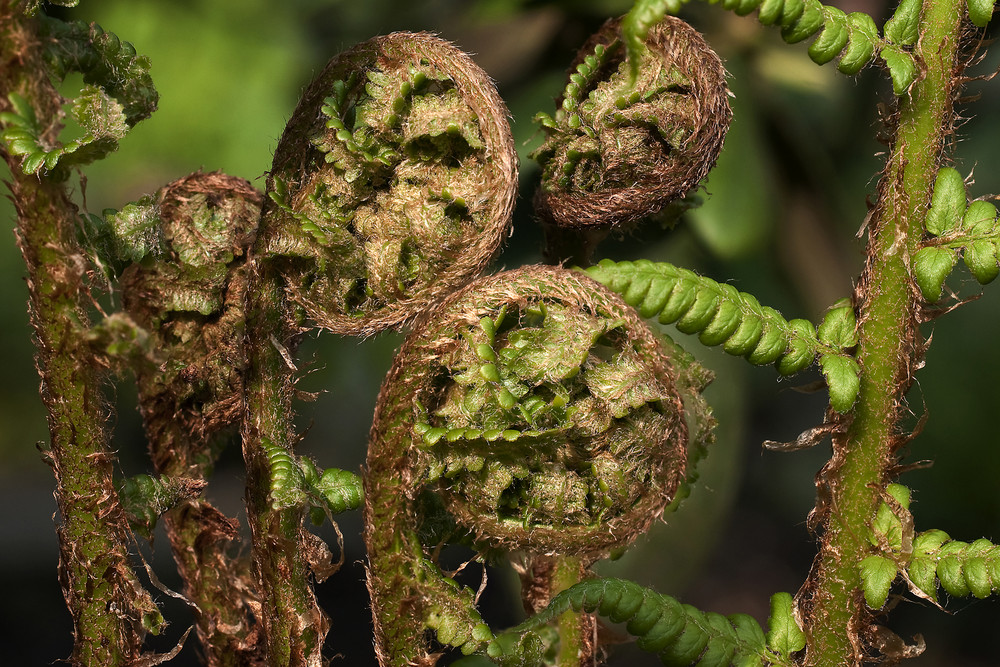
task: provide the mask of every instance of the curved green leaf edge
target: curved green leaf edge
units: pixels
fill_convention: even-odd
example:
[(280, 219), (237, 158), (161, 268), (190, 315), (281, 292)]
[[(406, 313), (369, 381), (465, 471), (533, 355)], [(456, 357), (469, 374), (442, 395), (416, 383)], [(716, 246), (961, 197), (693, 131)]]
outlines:
[[(819, 0), (706, 0), (742, 16), (758, 10), (758, 21), (763, 25), (779, 27), (784, 41), (791, 44), (816, 36), (808, 50), (811, 60), (821, 65), (839, 58), (837, 69), (848, 76), (856, 74), (873, 61), (876, 53), (887, 69), (896, 95), (904, 95), (919, 73), (911, 48), (916, 42), (920, 30), (921, 0), (903, 0), (883, 27), (884, 37), (880, 37), (878, 28), (871, 16), (863, 12), (846, 13), (835, 7), (822, 4)], [(634, 82), (644, 39), (649, 30), (667, 13), (676, 14), (687, 0), (638, 0), (626, 16), (622, 27)], [(983, 27), (991, 20), (995, 0), (968, 0), (969, 18), (976, 26)]]
[(616, 262), (605, 259), (583, 272), (619, 294), (645, 318), (656, 317), (661, 324), (673, 324), (683, 333), (698, 334), (700, 342), (708, 346), (721, 345), (727, 353), (745, 358), (754, 365), (774, 364), (780, 374), (789, 375), (805, 369), (817, 360), (830, 388), (831, 404), (839, 413), (850, 410), (857, 395), (860, 369), (848, 350), (857, 344), (855, 315), (849, 300), (838, 302), (827, 314), (818, 329), (804, 319), (787, 320), (775, 309), (762, 305), (751, 295), (669, 263), (644, 260)]
[(945, 167), (938, 172), (924, 224), (926, 235), (921, 245), (911, 258), (911, 270), (916, 284), (925, 300), (932, 303), (941, 299), (944, 284), (960, 256), (975, 279), (982, 285), (990, 283), (1000, 274), (1000, 223), (996, 206), (984, 200), (968, 201), (964, 179), (955, 168)]
[(568, 610), (596, 614), (614, 623), (624, 623), (628, 633), (636, 638), (638, 647), (644, 651), (657, 654), (664, 665), (686, 666), (695, 663), (704, 667), (775, 665), (793, 665), (789, 654), (804, 647), (804, 636), (793, 618), (791, 595), (777, 594), (772, 600), (771, 630), (767, 636), (753, 618), (745, 614), (722, 615), (712, 612), (705, 612), (627, 580), (610, 578), (588, 580), (575, 585), (553, 597), (548, 607), (518, 626), (500, 634), (487, 645), (487, 656), (502, 665), (535, 665), (543, 642), (536, 632)]
[(119, 500), (133, 530), (146, 537), (150, 537), (159, 517), (184, 501), (194, 498), (201, 492), (206, 484), (201, 480), (140, 474), (125, 478), (118, 490)]

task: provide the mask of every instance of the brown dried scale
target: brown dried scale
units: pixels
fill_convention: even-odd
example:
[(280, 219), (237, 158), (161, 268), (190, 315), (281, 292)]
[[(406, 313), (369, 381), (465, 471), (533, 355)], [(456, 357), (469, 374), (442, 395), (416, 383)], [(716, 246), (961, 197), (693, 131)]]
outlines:
[(427, 33), (396, 33), (364, 42), (333, 58), (304, 94), (277, 147), (268, 187), (257, 255), (277, 260), (290, 296), (313, 322), (333, 332), (364, 335), (405, 323), (423, 309), (468, 282), (490, 261), (508, 232), (516, 185), (517, 163), (505, 107), (489, 78), (468, 56), (449, 43)]
[(715, 164), (731, 119), (725, 70), (721, 61), (700, 34), (680, 19), (668, 16), (650, 30), (636, 82), (630, 86), (630, 71), (621, 34), (621, 18), (608, 21), (579, 51), (554, 118), (541, 113), (537, 118), (547, 134), (546, 141), (533, 155), (543, 168), (542, 182), (535, 198), (535, 209), (546, 223), (569, 228), (609, 227), (629, 223), (656, 212), (695, 189)]

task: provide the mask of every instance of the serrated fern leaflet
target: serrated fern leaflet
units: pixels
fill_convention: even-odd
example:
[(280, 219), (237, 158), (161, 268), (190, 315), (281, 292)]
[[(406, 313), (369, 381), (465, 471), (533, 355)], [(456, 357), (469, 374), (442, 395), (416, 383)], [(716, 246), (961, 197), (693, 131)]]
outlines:
[(1000, 272), (1000, 227), (997, 208), (991, 203), (981, 200), (968, 202), (965, 182), (957, 170), (947, 166), (939, 171), (935, 182), (930, 207), (924, 221), (927, 237), (912, 258), (911, 267), (915, 282), (926, 300), (932, 303), (940, 299), (945, 281), (961, 256), (970, 272), (980, 284), (986, 284), (994, 280)]
[[(871, 16), (863, 12), (846, 13), (835, 7), (822, 4), (819, 0), (707, 0), (741, 16), (757, 11), (758, 21), (763, 25), (779, 27), (784, 41), (791, 44), (816, 36), (808, 50), (811, 60), (822, 65), (839, 58), (837, 67), (843, 74), (854, 75), (871, 62), (877, 54), (889, 73), (895, 94), (902, 96), (916, 79), (919, 71), (911, 50), (916, 40), (921, 13), (921, 0), (902, 0), (883, 28), (884, 36), (880, 36), (879, 30)], [(688, 0), (637, 0), (622, 24), (634, 81), (645, 34), (666, 14), (677, 14)], [(967, 0), (969, 18), (976, 27), (985, 27), (992, 18), (995, 0)]]
[(663, 262), (656, 263), (646, 260), (618, 262), (603, 259), (599, 264), (586, 270), (587, 274), (617, 292), (645, 318), (656, 318), (663, 324), (674, 324), (682, 333), (697, 334), (702, 343), (710, 346), (721, 345), (728, 354), (744, 357), (756, 366), (774, 363), (780, 374), (789, 375), (805, 369), (818, 359), (829, 386), (832, 406), (839, 412), (847, 412), (857, 396), (859, 370), (856, 360), (846, 352), (856, 344), (854, 314), (849, 302), (839, 303), (829, 311), (818, 329), (803, 319), (786, 320), (776, 309), (761, 305), (753, 296), (685, 269)]
[(569, 609), (596, 614), (614, 623), (624, 623), (628, 633), (636, 638), (639, 649), (657, 654), (664, 665), (686, 666), (695, 663), (707, 667), (793, 664), (784, 649), (799, 650), (801, 633), (791, 616), (791, 596), (780, 594), (779, 604), (772, 604), (772, 626), (781, 628), (781, 632), (770, 632), (767, 637), (754, 619), (746, 614), (724, 615), (702, 611), (632, 582), (619, 579), (594, 579), (579, 583), (553, 597), (547, 608), (519, 625), (499, 635), (488, 645), (487, 655), (504, 665), (532, 664), (543, 642), (535, 633)]
[(973, 596), (982, 599), (1000, 592), (1000, 547), (986, 539), (979, 539), (970, 543), (952, 539), (945, 531), (934, 529), (915, 534), (913, 530), (913, 519), (909, 512), (910, 490), (901, 484), (890, 484), (885, 497), (872, 522), (872, 530), (869, 540), (879, 551), (859, 563), (859, 572), (867, 604), (874, 609), (880, 609), (887, 600), (889, 589), (900, 573), (904, 573), (912, 593), (936, 603), (938, 599), (938, 587), (955, 597)]

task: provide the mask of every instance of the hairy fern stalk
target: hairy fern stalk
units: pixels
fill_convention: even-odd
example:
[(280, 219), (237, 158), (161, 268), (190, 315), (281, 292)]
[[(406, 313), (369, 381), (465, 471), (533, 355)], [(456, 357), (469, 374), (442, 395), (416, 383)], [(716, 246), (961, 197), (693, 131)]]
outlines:
[[(207, 665), (324, 665), (349, 640), (320, 603), (314, 585), (336, 575), (345, 558), (337, 514), (361, 508), (375, 657), (383, 667), (438, 663), (579, 667), (597, 664), (610, 651), (608, 637), (625, 634), (664, 665), (714, 667), (893, 664), (924, 651), (924, 639), (903, 640), (891, 630), (894, 600), (909, 597), (941, 608), (953, 597), (989, 598), (1000, 591), (1000, 545), (919, 526), (910, 489), (897, 481), (906, 464), (908, 398), (930, 342), (923, 325), (961, 305), (952, 275), (960, 259), (980, 286), (1000, 276), (1000, 217), (989, 196), (971, 201), (961, 165), (951, 164), (959, 97), (994, 12), (993, 0), (901, 0), (885, 23), (812, 0), (718, 0), (709, 3), (777, 29), (788, 44), (810, 40), (804, 57), (850, 76), (877, 66), (885, 77), (885, 165), (864, 225), (865, 265), (852, 293), (830, 305), (818, 322), (786, 316), (728, 282), (662, 261), (590, 261), (607, 235), (684, 214), (717, 161), (733, 114), (724, 66), (705, 38), (678, 17), (687, 0), (637, 0), (627, 15), (607, 20), (572, 59), (553, 114), (538, 113), (540, 181), (533, 202), (551, 264), (486, 271), (510, 231), (519, 168), (506, 107), (486, 73), (466, 53), (434, 34), (407, 31), (374, 38), (337, 54), (305, 90), (276, 147), (264, 190), (220, 172), (190, 174), (98, 216), (73, 198), (77, 173), (111, 153), (158, 106), (148, 58), (100, 26), (48, 16), (39, 0), (0, 2), (0, 144), (27, 274), (29, 308), (51, 438), (43, 454), (56, 476), (62, 589), (73, 623), (72, 665), (154, 665), (173, 659), (191, 634)], [(832, 455), (815, 477), (816, 506), (806, 519), (818, 547), (797, 593), (774, 592), (765, 626), (746, 613), (718, 614), (621, 577), (599, 577), (592, 566), (623, 553), (698, 490), (699, 463), (713, 452), (716, 418), (702, 393), (714, 377), (669, 335), (676, 329), (688, 341), (791, 376), (816, 366), (829, 400), (824, 416), (785, 450), (831, 440)], [(303, 453), (297, 415), (303, 367), (296, 348), (313, 331), (368, 337), (389, 328), (406, 334), (378, 395), (362, 474), (336, 468), (342, 443), (330, 443), (316, 459)], [(136, 568), (136, 539), (150, 539), (162, 524), (194, 622), (171, 651), (154, 656), (146, 639), (167, 629), (156, 573)], [(127, 373), (135, 377), (149, 456), (148, 469), (122, 479), (102, 386)], [(498, 628), (464, 570), (473, 562), (517, 571), (526, 619)], [(244, 467), (246, 511), (229, 517), (212, 505), (215, 465), (238, 433)], [(57, 91), (75, 73), (83, 87), (69, 100)], [(329, 522), (339, 546), (309, 528)], [(473, 554), (456, 570), (448, 566), (453, 553)]]

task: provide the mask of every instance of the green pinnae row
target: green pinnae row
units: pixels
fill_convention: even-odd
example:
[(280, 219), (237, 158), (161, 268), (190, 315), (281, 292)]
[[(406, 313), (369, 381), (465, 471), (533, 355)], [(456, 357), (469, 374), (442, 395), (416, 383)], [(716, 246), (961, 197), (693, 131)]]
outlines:
[[(636, 645), (643, 651), (657, 654), (663, 665), (713, 667), (775, 665), (790, 665), (787, 635), (771, 632), (767, 637), (754, 619), (746, 614), (724, 615), (702, 611), (629, 581), (618, 579), (592, 579), (577, 584), (555, 596), (546, 608), (519, 625), (497, 636), (487, 645), (487, 656), (503, 665), (531, 665), (541, 643), (536, 633), (564, 612), (570, 610), (594, 613), (614, 623), (624, 623), (628, 633), (637, 639)], [(774, 606), (783, 616), (772, 615), (772, 626), (782, 626), (794, 621), (791, 616), (790, 596), (784, 595), (789, 604)]]
[(273, 509), (278, 510), (294, 507), (310, 507), (314, 523), (321, 524), (323, 515), (330, 515), (358, 508), (362, 502), (362, 484), (359, 476), (351, 472), (333, 468), (320, 471), (314, 463), (307, 458), (295, 456), (279, 445), (264, 438), (262, 446), (268, 460), (269, 472), (269, 492)]
[[(916, 41), (921, 9), (921, 0), (903, 0), (883, 28), (883, 38), (871, 16), (863, 12), (846, 13), (839, 9), (823, 4), (818, 0), (707, 0), (739, 15), (748, 15), (757, 9), (759, 23), (779, 27), (784, 41), (794, 43), (816, 36), (808, 51), (810, 58), (820, 66), (839, 58), (837, 69), (847, 75), (856, 74), (871, 62), (877, 53), (887, 67), (896, 95), (903, 95), (916, 78), (918, 70), (910, 48)], [(676, 14), (687, 0), (639, 0), (630, 12), (624, 25), (628, 55), (634, 78), (638, 73), (638, 64), (645, 35), (666, 13)], [(969, 17), (976, 26), (984, 27), (992, 17), (994, 0), (968, 0)]]
[(948, 534), (940, 530), (928, 530), (912, 537), (912, 550), (907, 559), (895, 554), (869, 556), (858, 565), (867, 604), (874, 609), (880, 609), (886, 602), (890, 588), (900, 573), (904, 571), (914, 593), (933, 601), (938, 602), (938, 587), (954, 597), (974, 596), (983, 599), (1000, 591), (1000, 547), (986, 539), (979, 539), (971, 543), (951, 539)]
[(830, 388), (831, 402), (839, 412), (846, 412), (853, 405), (859, 386), (857, 361), (847, 352), (857, 344), (855, 315), (848, 301), (835, 304), (818, 328), (803, 319), (786, 320), (776, 309), (761, 305), (753, 296), (685, 269), (664, 262), (656, 263), (646, 260), (619, 262), (605, 259), (584, 272), (619, 294), (645, 318), (657, 318), (661, 324), (674, 324), (682, 333), (698, 335), (700, 342), (708, 346), (720, 345), (727, 353), (745, 358), (755, 365), (774, 364), (780, 374), (788, 375), (804, 370), (817, 360)]
[(965, 183), (958, 171), (950, 167), (939, 170), (935, 183), (930, 207), (925, 218), (926, 238), (912, 258), (911, 264), (914, 280), (926, 300), (932, 303), (940, 299), (945, 281), (961, 257), (972, 275), (981, 284), (992, 282), (1000, 272), (1000, 227), (997, 208), (990, 202), (979, 200), (968, 202)]
[(886, 491), (888, 500), (881, 503), (872, 522), (872, 531), (868, 541), (880, 552), (865, 559), (858, 565), (867, 604), (874, 609), (880, 609), (886, 602), (892, 584), (903, 571), (913, 592), (934, 602), (938, 600), (938, 587), (955, 597), (973, 596), (982, 599), (1000, 591), (1000, 547), (985, 539), (979, 539), (971, 543), (951, 539), (947, 533), (936, 529), (914, 534), (912, 517), (909, 513), (910, 493), (908, 488), (899, 484), (890, 484)]

